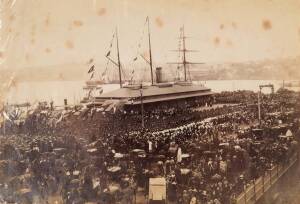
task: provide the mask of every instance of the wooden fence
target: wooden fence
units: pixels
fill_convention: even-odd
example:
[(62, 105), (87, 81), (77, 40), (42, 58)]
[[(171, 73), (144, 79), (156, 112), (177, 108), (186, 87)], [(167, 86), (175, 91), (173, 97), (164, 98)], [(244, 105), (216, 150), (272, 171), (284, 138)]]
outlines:
[(283, 175), (295, 164), (298, 158), (298, 157), (295, 153), (285, 165), (277, 165), (273, 167), (274, 168), (268, 170), (258, 179), (254, 181), (253, 182), (250, 186), (245, 189), (244, 192), (239, 195), (233, 203), (236, 204), (252, 204), (256, 203), (257, 200), (263, 196), (265, 192), (269, 190), (277, 181)]

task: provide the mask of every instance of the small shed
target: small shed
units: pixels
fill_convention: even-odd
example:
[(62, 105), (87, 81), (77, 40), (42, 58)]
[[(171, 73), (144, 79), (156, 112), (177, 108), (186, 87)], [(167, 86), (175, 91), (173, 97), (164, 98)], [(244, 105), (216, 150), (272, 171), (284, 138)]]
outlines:
[(162, 177), (158, 178), (150, 178), (149, 181), (149, 204), (161, 204), (166, 203), (166, 179)]

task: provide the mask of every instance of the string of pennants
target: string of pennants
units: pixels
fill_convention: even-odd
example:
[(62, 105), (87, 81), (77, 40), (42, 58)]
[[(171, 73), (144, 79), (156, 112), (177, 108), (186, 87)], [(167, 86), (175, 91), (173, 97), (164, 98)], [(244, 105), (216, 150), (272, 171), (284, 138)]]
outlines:
[(142, 32), (139, 39), (137, 48), (137, 52), (136, 57), (134, 57), (133, 61), (136, 61), (137, 60), (139, 55), (140, 55), (140, 51), (143, 38), (144, 39), (145, 32), (146, 28), (145, 30), (146, 25), (149, 20), (149, 18), (147, 17), (145, 22), (144, 23), (143, 27)]
[[(116, 34), (117, 33), (113, 33), (113, 35), (109, 45), (108, 51), (105, 56), (108, 57), (111, 55), (111, 52), (114, 40), (115, 40)], [(103, 78), (106, 74), (108, 70), (108, 67), (110, 60), (107, 60), (107, 61), (104, 72), (103, 71), (102, 76)]]
[[(136, 60), (140, 57), (138, 56), (141, 56), (141, 50), (142, 42), (145, 36), (146, 26), (147, 22), (148, 24), (149, 19), (148, 15), (144, 23), (143, 28), (141, 32), (141, 35), (140, 35), (138, 43), (137, 48), (136, 56), (133, 58), (133, 62), (138, 61)], [(130, 80), (132, 83), (134, 76), (135, 70), (133, 69), (130, 74), (131, 75)]]
[[(93, 58), (89, 60), (87, 64), (91, 66), (90, 67), (88, 71), (88, 74), (90, 74), (90, 80), (94, 78), (95, 74), (95, 67), (94, 60)], [(114, 33), (110, 42), (109, 46), (109, 50), (105, 56), (108, 57), (109, 57), (111, 53), (111, 49), (113, 45), (113, 41), (115, 38), (115, 33)], [(109, 60), (108, 60), (106, 64), (105, 70), (104, 71), (101, 76), (102, 76), (103, 78), (106, 73), (108, 68)]]
[[(142, 43), (142, 41), (144, 38), (146, 25), (149, 20), (149, 17), (147, 17), (144, 23), (141, 35), (139, 39), (138, 45), (137, 48), (137, 53), (135, 57), (133, 58), (133, 62), (135, 62), (141, 54), (140, 51)], [(94, 78), (95, 74), (95, 68), (94, 59), (90, 59), (87, 64), (91, 66), (90, 67), (88, 71), (88, 74), (90, 74), (90, 80)], [(108, 58), (111, 54), (113, 44), (116, 37), (116, 33), (113, 33), (113, 34), (112, 38), (110, 42), (108, 51), (105, 56)], [(104, 72), (103, 71), (102, 76), (103, 78), (106, 74), (108, 70), (108, 67), (110, 60), (108, 59), (106, 64)], [(130, 74), (131, 76), (130, 81), (134, 80), (133, 79), (133, 76), (135, 72), (134, 69), (133, 69)], [(124, 75), (125, 75), (124, 70), (122, 70), (123, 74)], [(145, 58), (144, 60), (146, 60)]]
[[(109, 58), (111, 54), (112, 47), (115, 39), (116, 39), (116, 33), (114, 33), (110, 42), (109, 49), (109, 50), (105, 56), (107, 57), (105, 58)], [(108, 71), (108, 66), (110, 61), (113, 61), (110, 59), (108, 59), (106, 65), (105, 70), (102, 74), (102, 77), (104, 77)], [(125, 77), (126, 74), (125, 73), (123, 69), (121, 68), (122, 75)]]

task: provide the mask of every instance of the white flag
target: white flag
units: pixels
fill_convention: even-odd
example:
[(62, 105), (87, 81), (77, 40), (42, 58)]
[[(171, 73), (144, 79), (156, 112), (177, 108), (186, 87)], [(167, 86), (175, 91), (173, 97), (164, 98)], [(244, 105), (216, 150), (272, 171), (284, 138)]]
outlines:
[(5, 111), (3, 111), (3, 115), (5, 119), (11, 121), (11, 120)]

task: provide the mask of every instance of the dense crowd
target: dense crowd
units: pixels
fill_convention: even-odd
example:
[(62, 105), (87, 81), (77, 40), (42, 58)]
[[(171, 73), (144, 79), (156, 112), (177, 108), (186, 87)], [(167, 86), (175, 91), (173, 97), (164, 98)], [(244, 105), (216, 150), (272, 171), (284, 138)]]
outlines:
[[(0, 183), (1, 200), (23, 203), (31, 203), (35, 201), (39, 203), (45, 203), (54, 197), (61, 197), (64, 203), (75, 203), (94, 202), (111, 204), (116, 203), (132, 203), (144, 196), (148, 197), (149, 178), (158, 177), (164, 177), (167, 181), (167, 197), (170, 203), (201, 203), (218, 204), (232, 203), (237, 195), (242, 192), (252, 179), (256, 179), (267, 169), (276, 164), (286, 162), (296, 150), (296, 140), (299, 135), (298, 109), (285, 104), (284, 112), (276, 94), (274, 97), (265, 96), (262, 104), (263, 116), (261, 124), (257, 124), (257, 110), (253, 111), (251, 104), (246, 104), (242, 99), (251, 98), (253, 93), (244, 92), (244, 97), (234, 102), (240, 104), (233, 106), (225, 106), (206, 108), (192, 108), (185, 110), (166, 109), (162, 112), (156, 110), (146, 114), (146, 124), (156, 118), (157, 123), (144, 129), (134, 128), (139, 120), (137, 114), (124, 112), (109, 116), (95, 110), (78, 111), (72, 110), (62, 112), (47, 110), (39, 110), (31, 114), (23, 124), (14, 129), (13, 133), (23, 130), (17, 134), (1, 136), (0, 155)], [(104, 118), (114, 117), (116, 124), (107, 124), (107, 129), (100, 129), (99, 124), (99, 117)], [(91, 124), (88, 128), (83, 125), (77, 127), (69, 125), (74, 122), (75, 118), (80, 118), (83, 124)], [(133, 126), (129, 128), (125, 127), (125, 122)], [(25, 134), (27, 129), (33, 134)], [(226, 99), (226, 92), (221, 96)], [(230, 98), (233, 93), (228, 93)], [(125, 121), (123, 126), (120, 121)]]

